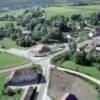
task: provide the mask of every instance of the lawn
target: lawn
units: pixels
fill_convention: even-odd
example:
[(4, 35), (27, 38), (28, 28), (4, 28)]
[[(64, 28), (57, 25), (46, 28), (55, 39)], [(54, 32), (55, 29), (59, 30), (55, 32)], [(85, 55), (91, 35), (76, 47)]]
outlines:
[(25, 10), (26, 9), (22, 9), (18, 10), (10, 10), (9, 12), (5, 12), (1, 14), (0, 13), (0, 17), (7, 15), (6, 14), (10, 15), (14, 15), (16, 17), (20, 15), (22, 15)]
[(12, 67), (14, 65), (18, 65), (23, 64), (27, 62), (28, 62), (28, 60), (24, 58), (13, 55), (8, 53), (2, 52), (0, 54), (0, 69)]
[(45, 10), (48, 16), (62, 15), (71, 16), (73, 14), (82, 14), (83, 16), (87, 16), (94, 12), (99, 12), (100, 10), (100, 5), (90, 5), (88, 6), (71, 6), (57, 7), (51, 7), (45, 8)]
[(8, 39), (4, 38), (6, 39), (0, 40), (0, 45), (4, 45), (6, 49), (7, 48), (17, 48), (19, 46), (17, 46), (15, 41), (11, 41), (13, 40), (6, 38)]
[(100, 80), (100, 71), (98, 71), (95, 67), (89, 66), (84, 66), (76, 64), (72, 61), (68, 60), (69, 61), (65, 61), (62, 65), (62, 67), (67, 68), (69, 69), (78, 71), (86, 74), (91, 76)]
[(10, 97), (6, 95), (2, 95), (2, 91), (3, 89), (4, 83), (8, 75), (8, 73), (2, 73), (4, 74), (0, 74), (0, 100), (20, 100), (21, 94), (17, 94), (11, 97)]

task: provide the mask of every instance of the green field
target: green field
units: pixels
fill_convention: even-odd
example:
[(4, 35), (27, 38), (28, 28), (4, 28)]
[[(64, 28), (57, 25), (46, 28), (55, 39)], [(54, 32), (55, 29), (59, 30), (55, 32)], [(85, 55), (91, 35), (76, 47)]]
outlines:
[[(41, 9), (45, 10), (47, 15), (49, 16), (62, 15), (71, 16), (73, 14), (82, 14), (83, 16), (87, 16), (94, 12), (99, 12), (100, 10), (100, 5), (89, 5), (87, 6), (70, 6), (56, 7), (51, 7), (43, 8)], [(26, 9), (21, 9), (19, 10), (11, 11), (4, 13), (0, 14), (0, 16), (4, 16), (6, 14), (11, 14), (15, 16), (17, 16), (22, 15), (25, 10)]]
[(18, 65), (23, 64), (27, 62), (29, 61), (24, 58), (13, 55), (8, 53), (2, 52), (0, 52), (0, 69), (12, 67), (15, 65)]
[(0, 40), (0, 45), (4, 45), (6, 49), (7, 48), (17, 48), (17, 46), (14, 40), (13, 42), (11, 39), (2, 39), (4, 40)]
[(0, 14), (0, 17), (7, 15), (5, 14), (17, 16), (22, 15), (25, 10), (26, 9), (19, 9), (21, 10), (17, 10), (6, 12)]
[[(69, 6), (57, 7), (53, 7), (41, 8), (46, 11), (47, 16), (51, 16), (60, 15), (70, 16), (74, 14), (82, 14), (84, 16), (88, 16), (92, 13), (95, 12), (99, 12), (100, 10), (100, 5), (91, 5), (87, 6)], [(7, 47), (5, 48), (17, 48), (18, 47), (15, 42), (9, 39), (8, 40), (4, 40), (2, 41), (1, 39), (0, 44), (0, 45), (3, 44)], [(3, 15), (8, 14), (16, 16), (22, 15), (25, 10), (26, 9), (19, 9), (21, 10), (10, 11), (5, 13), (1, 13), (0, 16), (5, 16)], [(4, 26), (8, 23), (10, 23), (10, 21), (0, 21), (0, 27)], [(16, 25), (16, 22), (11, 21), (11, 23), (14, 23), (15, 27), (19, 27)]]
[(96, 12), (100, 11), (100, 5), (90, 5), (88, 6), (72, 6), (58, 7), (51, 7), (45, 8), (45, 10), (48, 16), (62, 15), (70, 16), (74, 14), (82, 14), (83, 16), (87, 16), (94, 12)]
[(72, 61), (68, 60), (70, 61), (65, 61), (62, 65), (62, 67), (69, 69), (78, 71), (86, 74), (91, 76), (100, 80), (100, 71), (95, 68), (96, 67), (89, 66), (85, 66), (77, 64), (76, 64)]
[[(3, 95), (2, 92), (4, 84), (4, 82), (5, 82), (8, 75), (8, 73), (2, 73), (4, 74), (0, 74), (0, 100), (16, 100), (20, 100), (21, 94), (17, 94), (11, 97), (7, 96), (8, 95)], [(8, 98), (9, 98), (10, 99), (8, 99)]]

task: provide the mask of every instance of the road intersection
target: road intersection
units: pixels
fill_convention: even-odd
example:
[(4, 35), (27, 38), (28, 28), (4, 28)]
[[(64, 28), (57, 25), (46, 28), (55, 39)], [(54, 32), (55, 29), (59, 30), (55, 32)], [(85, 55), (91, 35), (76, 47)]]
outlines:
[(6, 72), (18, 69), (19, 68), (24, 68), (31, 65), (32, 63), (39, 64), (40, 64), (43, 69), (43, 75), (45, 78), (46, 82), (41, 84), (41, 86), (40, 84), (38, 91), (39, 89), (38, 93), (39, 92), (37, 99), (38, 100), (48, 100), (46, 99), (47, 95), (48, 88), (50, 77), (50, 68), (52, 67), (56, 67), (60, 70), (66, 71), (72, 74), (74, 74), (81, 77), (85, 78), (95, 83), (100, 85), (100, 80), (98, 80), (92, 77), (85, 74), (74, 71), (67, 69), (60, 68), (51, 64), (51, 62), (50, 62), (52, 58), (67, 51), (68, 49), (68, 47), (67, 47), (61, 51), (58, 52), (54, 54), (50, 55), (46, 57), (41, 57), (43, 58), (39, 57), (32, 57), (34, 56), (30, 54), (30, 50), (26, 50), (20, 51), (22, 50), (15, 50), (18, 52), (14, 52), (14, 49), (8, 50), (6, 50), (2, 49), (2, 51), (8, 52), (16, 55), (25, 57), (26, 58), (31, 59), (31, 62), (28, 64), (13, 68), (5, 69), (4, 70), (0, 70), (0, 73)]

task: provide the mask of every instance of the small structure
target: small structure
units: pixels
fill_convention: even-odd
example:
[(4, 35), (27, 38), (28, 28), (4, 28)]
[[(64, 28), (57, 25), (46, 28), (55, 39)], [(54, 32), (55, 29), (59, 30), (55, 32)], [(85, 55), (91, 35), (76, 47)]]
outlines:
[(88, 33), (89, 37), (93, 38), (92, 37), (100, 36), (100, 27), (93, 29), (89, 34)]
[(69, 33), (66, 37), (69, 39), (71, 39), (71, 35)]
[(95, 50), (96, 46), (95, 42), (94, 44), (92, 40), (88, 40), (84, 42), (78, 44), (77, 49), (77, 51), (81, 51), (90, 52)]
[(96, 51), (100, 51), (100, 45), (96, 45)]
[(67, 93), (67, 94), (63, 96), (60, 100), (78, 100), (76, 96), (70, 93)]
[(24, 36), (31, 34), (32, 32), (28, 30), (23, 30), (22, 33), (22, 35), (26, 35)]
[(47, 45), (41, 44), (39, 44), (34, 47), (36, 48), (33, 48), (33, 52), (40, 53), (46, 52), (50, 51), (50, 49)]
[(10, 78), (9, 76), (5, 84), (6, 86), (13, 85), (17, 85), (15, 86), (20, 85), (24, 85), (32, 83), (33, 84), (38, 84), (39, 80), (40, 81), (39, 77), (40, 79), (40, 74), (39, 74), (32, 68), (22, 68), (24, 69), (19, 69), (12, 72), (10, 76)]
[(34, 89), (33, 87), (28, 87), (25, 91), (21, 99), (22, 100), (35, 100), (34, 97), (35, 99), (36, 95), (37, 88)]

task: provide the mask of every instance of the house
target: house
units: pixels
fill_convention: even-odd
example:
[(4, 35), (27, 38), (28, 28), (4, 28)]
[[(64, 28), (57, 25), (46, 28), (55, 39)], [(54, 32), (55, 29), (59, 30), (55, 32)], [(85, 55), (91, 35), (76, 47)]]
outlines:
[(36, 96), (36, 95), (37, 91), (36, 93), (37, 89), (36, 87), (34, 90), (34, 88), (30, 86), (30, 87), (27, 88), (22, 96), (21, 100), (35, 100)]
[(96, 45), (92, 40), (89, 40), (85, 41), (81, 43), (80, 42), (77, 46), (77, 51), (81, 51), (90, 52), (95, 50), (96, 46)]
[(50, 51), (50, 49), (47, 45), (41, 44), (36, 45), (33, 49), (33, 52), (40, 53), (46, 52)]
[(32, 83), (33, 84), (38, 84), (38, 83), (40, 80), (40, 74), (38, 74), (36, 70), (32, 68), (22, 68), (24, 69), (19, 69), (12, 72), (10, 76), (9, 75), (5, 84), (6, 86), (13, 85), (24, 85)]
[(100, 27), (93, 29), (88, 35), (90, 36), (88, 37), (93, 37), (100, 36)]

